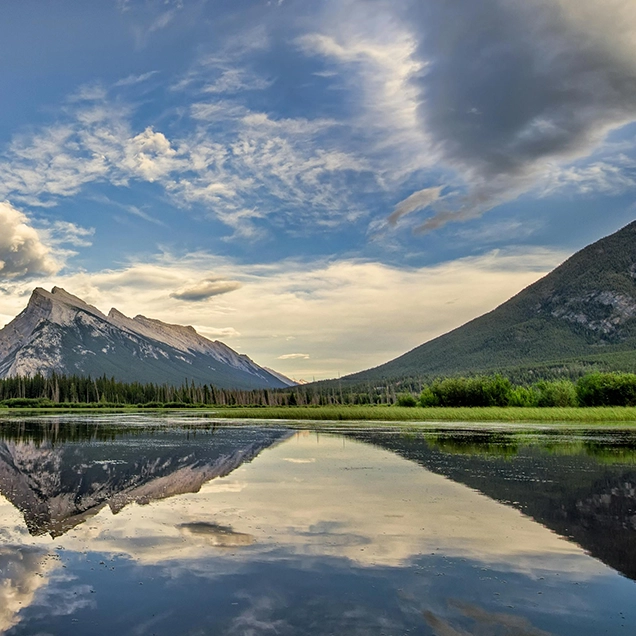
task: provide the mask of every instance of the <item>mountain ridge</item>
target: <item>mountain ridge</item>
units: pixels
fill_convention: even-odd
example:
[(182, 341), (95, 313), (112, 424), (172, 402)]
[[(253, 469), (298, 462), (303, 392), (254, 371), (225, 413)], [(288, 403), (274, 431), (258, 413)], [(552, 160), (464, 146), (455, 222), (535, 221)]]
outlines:
[(620, 230), (581, 249), (548, 274), (494, 309), (377, 367), (345, 376), (340, 380), (349, 383), (396, 380), (400, 378), (481, 373), (490, 373), (506, 369), (530, 369), (553, 364), (573, 365), (582, 363), (620, 370), (636, 370), (636, 220)]
[(281, 378), (255, 363), (247, 356), (236, 352), (220, 341), (212, 341), (199, 334), (193, 327), (166, 323), (140, 315), (130, 318), (113, 307), (108, 315), (58, 286), (50, 292), (39, 287), (33, 291), (26, 308), (0, 331), (0, 378), (13, 376), (58, 373), (99, 376), (106, 375), (124, 381), (150, 382), (180, 384), (187, 380), (214, 385), (223, 388), (249, 389), (262, 388), (281, 388), (288, 385)]

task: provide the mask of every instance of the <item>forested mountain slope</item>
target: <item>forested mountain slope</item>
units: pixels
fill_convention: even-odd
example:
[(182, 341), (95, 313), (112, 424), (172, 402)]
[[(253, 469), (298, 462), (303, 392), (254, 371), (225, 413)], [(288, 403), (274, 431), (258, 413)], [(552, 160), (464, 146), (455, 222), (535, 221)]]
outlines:
[(579, 251), (549, 274), (492, 311), (393, 360), (375, 368), (348, 376), (342, 379), (349, 382), (363, 382), (427, 376), (491, 372), (515, 368), (531, 368), (554, 364), (597, 364), (605, 368), (631, 370), (636, 366), (636, 221), (619, 231)]

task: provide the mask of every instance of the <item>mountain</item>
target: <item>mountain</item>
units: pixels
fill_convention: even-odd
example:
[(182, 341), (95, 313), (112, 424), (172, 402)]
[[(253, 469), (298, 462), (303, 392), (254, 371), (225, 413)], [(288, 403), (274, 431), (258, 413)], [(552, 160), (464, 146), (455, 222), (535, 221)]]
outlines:
[(572, 367), (579, 365), (593, 365), (606, 369), (636, 370), (636, 221), (620, 230), (579, 251), (549, 274), (492, 311), (424, 344), (401, 356), (378, 367), (342, 378), (349, 383), (377, 381), (405, 378), (525, 369), (544, 369), (551, 366)]
[(289, 387), (289, 382), (257, 365), (248, 357), (237, 353), (221, 342), (206, 339), (189, 326), (173, 325), (139, 315), (131, 319), (114, 308), (107, 315), (57, 286), (50, 293), (38, 287), (34, 290), (26, 308), (0, 331), (0, 378), (12, 376), (57, 373), (99, 377), (105, 375), (123, 381), (153, 382), (180, 385), (186, 380), (210, 384), (223, 388), (252, 389)]

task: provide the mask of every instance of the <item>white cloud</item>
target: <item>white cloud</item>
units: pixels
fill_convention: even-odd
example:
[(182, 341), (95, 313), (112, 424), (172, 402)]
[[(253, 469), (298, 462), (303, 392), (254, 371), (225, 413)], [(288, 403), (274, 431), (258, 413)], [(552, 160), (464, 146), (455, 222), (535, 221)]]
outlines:
[(218, 78), (211, 82), (206, 84), (202, 89), (203, 93), (216, 94), (238, 93), (243, 91), (264, 90), (272, 85), (272, 80), (263, 78), (245, 69), (237, 68), (225, 68), (220, 74)]
[(44, 223), (44, 228), (39, 231), (46, 239), (47, 244), (54, 247), (64, 245), (70, 245), (76, 247), (90, 247), (92, 244), (92, 238), (95, 232), (94, 228), (85, 228), (74, 223), (61, 220), (57, 220), (51, 223), (49, 222)]
[(23, 278), (56, 273), (62, 267), (54, 258), (49, 247), (43, 241), (39, 233), (30, 223), (28, 217), (5, 201), (0, 203), (0, 280), (14, 280)]
[[(338, 123), (329, 119), (283, 118), (279, 119), (226, 102), (196, 103), (191, 110), (198, 124), (193, 131), (173, 139), (151, 126), (136, 134), (131, 125), (132, 113), (128, 108), (107, 101), (99, 104), (83, 102), (69, 106), (64, 121), (16, 138), (0, 158), (0, 195), (30, 206), (54, 206), (61, 198), (75, 196), (90, 183), (103, 182), (128, 188), (132, 181), (158, 183), (180, 208), (200, 205), (234, 231), (232, 238), (252, 240), (263, 236), (264, 228), (253, 221), (276, 216), (277, 222), (300, 226), (303, 220), (330, 225), (353, 220), (365, 213), (351, 189), (349, 179), (352, 174), (373, 183), (372, 167), (366, 160), (339, 149), (329, 139)], [(141, 217), (145, 213), (137, 208), (126, 210)]]
[(120, 87), (132, 86), (146, 81), (158, 73), (160, 71), (154, 70), (138, 75), (132, 74), (122, 79), (117, 81), (113, 86)]
[(303, 359), (305, 360), (310, 359), (310, 355), (303, 353), (292, 353), (288, 354), (284, 354), (277, 357), (278, 360), (288, 360)]
[(125, 155), (121, 165), (116, 167), (123, 168), (146, 181), (152, 182), (163, 179), (174, 172), (187, 170), (189, 166), (186, 160), (179, 156), (178, 151), (173, 148), (171, 143), (163, 133), (154, 131), (150, 126), (141, 133), (128, 140), (124, 148)]
[(107, 95), (106, 89), (99, 83), (84, 84), (68, 98), (68, 102), (95, 101), (102, 101), (106, 99)]
[(345, 88), (353, 93), (356, 112), (347, 123), (357, 129), (357, 133), (365, 137), (365, 155), (373, 157), (378, 178), (394, 186), (411, 172), (433, 166), (436, 155), (426, 131), (422, 128), (418, 116), (418, 90), (410, 83), (413, 76), (423, 71), (423, 62), (415, 56), (417, 42), (409, 25), (401, 21), (396, 7), (384, 2), (369, 3), (352, 1), (342, 2), (325, 2), (317, 25), (318, 31), (297, 37), (296, 43), (305, 54), (324, 58), (329, 67), (317, 73), (324, 78), (334, 77), (335, 86), (340, 86), (337, 77), (346, 78)]
[(543, 197), (561, 193), (583, 195), (594, 194), (619, 195), (625, 192), (636, 189), (636, 160), (622, 154), (606, 157), (581, 165), (561, 166), (555, 165), (539, 188), (539, 192)]

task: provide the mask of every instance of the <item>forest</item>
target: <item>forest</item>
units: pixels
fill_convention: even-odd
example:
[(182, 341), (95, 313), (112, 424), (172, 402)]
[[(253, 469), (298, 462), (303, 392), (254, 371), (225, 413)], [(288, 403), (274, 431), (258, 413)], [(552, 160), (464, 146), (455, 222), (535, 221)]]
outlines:
[(543, 380), (534, 383), (516, 384), (501, 375), (439, 378), (419, 385), (389, 384), (346, 387), (318, 383), (283, 389), (236, 390), (222, 389), (209, 385), (199, 385), (187, 380), (177, 387), (166, 384), (128, 383), (105, 377), (96, 378), (53, 374), (49, 376), (15, 377), (0, 379), (0, 406), (17, 408), (22, 407), (40, 408), (55, 407), (74, 408), (90, 406), (97, 408), (132, 406), (140, 408), (185, 408), (213, 406), (224, 407), (280, 407), (370, 405), (396, 405), (406, 407), (561, 407), (636, 406), (636, 373), (603, 373), (597, 372), (585, 375), (574, 381), (569, 379)]

